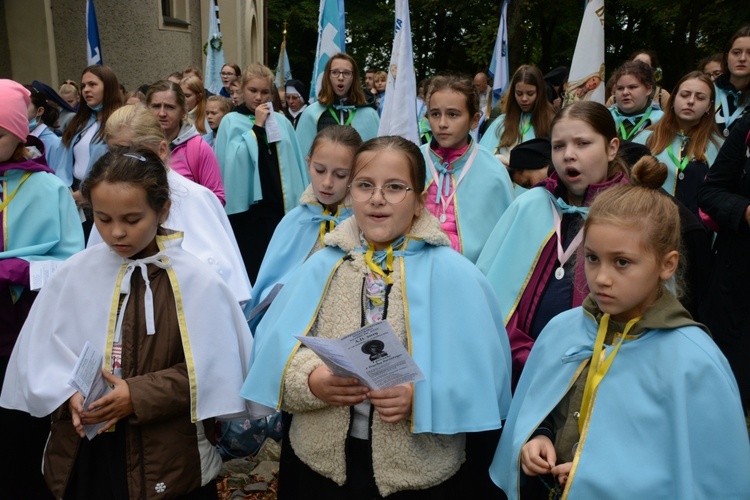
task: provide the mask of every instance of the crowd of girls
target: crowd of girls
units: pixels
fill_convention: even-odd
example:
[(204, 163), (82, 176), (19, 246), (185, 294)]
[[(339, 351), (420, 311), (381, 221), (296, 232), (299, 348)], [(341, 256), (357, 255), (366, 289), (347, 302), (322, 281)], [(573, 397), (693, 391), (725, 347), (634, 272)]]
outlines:
[[(237, 97), (234, 108), (224, 96), (207, 97), (198, 76), (156, 82), (143, 92), (143, 103), (123, 105), (117, 77), (105, 66), (84, 69), (78, 108), (58, 145), (50, 131), (58, 117), (38, 90), (0, 79), (0, 204), (3, 232), (0, 260), (3, 384), (0, 417), (9, 429), (23, 429), (2, 450), (18, 458), (2, 482), (16, 497), (37, 489), (60, 498), (214, 498), (221, 459), (215, 446), (215, 422), (281, 414), (284, 422), (278, 498), (454, 498), (471, 490), (483, 497), (537, 498), (742, 497), (750, 488), (750, 448), (744, 416), (750, 403), (747, 336), (743, 335), (750, 222), (748, 89), (750, 84), (750, 27), (733, 36), (721, 57), (721, 75), (710, 60), (680, 79), (671, 93), (658, 87), (658, 63), (653, 53), (639, 52), (612, 74), (613, 104), (576, 102), (555, 113), (540, 70), (524, 64), (514, 73), (503, 111), (477, 142), (472, 136), (481, 116), (477, 90), (465, 76), (436, 76), (425, 86), (424, 115), (431, 132), (422, 148), (398, 136), (377, 137), (379, 114), (360, 86), (358, 64), (348, 54), (333, 54), (322, 73), (317, 100), (295, 116), (296, 127), (284, 116), (270, 69), (258, 64), (222, 67), (222, 93)], [(356, 378), (337, 375), (295, 336), (335, 339), (385, 320), (421, 369), (424, 380), (375, 390)], [(97, 349), (110, 392), (90, 399), (66, 383), (85, 344)], [(32, 290), (32, 267), (48, 260), (66, 260), (38, 292)], [(85, 250), (80, 215), (96, 224)], [(286, 92), (301, 98), (302, 86), (288, 85)]]

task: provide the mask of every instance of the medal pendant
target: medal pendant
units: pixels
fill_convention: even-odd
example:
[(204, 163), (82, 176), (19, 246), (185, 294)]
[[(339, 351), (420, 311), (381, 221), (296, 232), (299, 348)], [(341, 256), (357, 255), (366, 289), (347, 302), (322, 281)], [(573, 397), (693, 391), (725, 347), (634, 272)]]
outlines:
[(447, 217), (445, 213), (442, 213), (439, 217), (440, 224), (441, 223), (445, 223), (447, 219)]
[(683, 172), (681, 171), (678, 175), (679, 180), (683, 180), (685, 176)]
[(561, 280), (564, 276), (565, 275), (565, 271), (563, 267), (558, 267), (560, 268), (557, 268), (554, 274), (554, 275), (557, 280)]
[(723, 131), (723, 133), (724, 137), (728, 137), (729, 135), (729, 129), (727, 128), (726, 127)]

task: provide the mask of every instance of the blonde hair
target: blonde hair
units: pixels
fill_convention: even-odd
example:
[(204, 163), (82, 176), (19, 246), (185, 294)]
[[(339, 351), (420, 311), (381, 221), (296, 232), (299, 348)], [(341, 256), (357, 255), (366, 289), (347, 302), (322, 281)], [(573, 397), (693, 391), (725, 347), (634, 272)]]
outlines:
[(180, 85), (188, 88), (193, 93), (196, 95), (197, 99), (195, 110), (195, 121), (193, 124), (200, 134), (206, 134), (205, 123), (206, 116), (205, 113), (206, 102), (205, 97), (205, 93), (202, 80), (196, 76), (190, 76), (181, 81)]
[[(592, 224), (607, 224), (641, 229), (643, 247), (659, 260), (672, 251), (681, 251), (681, 229), (679, 208), (672, 198), (660, 189), (667, 177), (667, 166), (648, 154), (636, 162), (631, 173), (631, 185), (619, 185), (606, 190), (596, 197), (591, 205), (589, 213), (584, 225), (584, 242), (588, 231)], [(676, 295), (679, 295), (682, 289), (680, 277), (675, 274)]]
[(273, 85), (274, 79), (274, 75), (269, 68), (259, 63), (251, 63), (245, 70), (242, 75), (242, 84), (241, 88), (244, 89), (248, 82), (252, 79), (259, 78), (266, 79), (271, 87)]
[(218, 95), (213, 95), (208, 97), (207, 103), (212, 102), (218, 103), (220, 110), (224, 115), (232, 111), (234, 107), (234, 105), (231, 99)]
[(108, 140), (124, 132), (129, 132), (134, 140), (134, 145), (144, 146), (158, 151), (160, 144), (166, 141), (162, 128), (154, 114), (150, 112), (146, 106), (142, 104), (130, 104), (121, 107), (114, 112), (107, 121), (104, 128), (105, 138)]

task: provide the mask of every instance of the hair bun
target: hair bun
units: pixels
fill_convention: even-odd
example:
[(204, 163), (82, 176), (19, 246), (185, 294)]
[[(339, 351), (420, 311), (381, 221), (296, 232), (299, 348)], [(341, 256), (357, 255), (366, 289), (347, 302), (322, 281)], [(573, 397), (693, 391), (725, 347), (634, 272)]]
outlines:
[(654, 189), (660, 189), (666, 180), (668, 175), (668, 171), (667, 166), (652, 155), (647, 155), (640, 158), (633, 167), (631, 173), (631, 183), (636, 186), (644, 187)]

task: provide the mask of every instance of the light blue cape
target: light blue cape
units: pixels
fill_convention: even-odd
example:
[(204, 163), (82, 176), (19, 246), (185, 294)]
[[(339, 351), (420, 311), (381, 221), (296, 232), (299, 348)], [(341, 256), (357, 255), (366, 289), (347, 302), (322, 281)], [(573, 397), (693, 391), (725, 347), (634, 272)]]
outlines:
[[(68, 187), (72, 186), (74, 177), (73, 173), (74, 163), (74, 146), (80, 137), (89, 127), (94, 126), (98, 129), (101, 125), (93, 123), (96, 121), (96, 114), (92, 114), (84, 128), (74, 136), (69, 147), (64, 147), (59, 160), (59, 167), (55, 168), (55, 173)], [(94, 138), (90, 143), (89, 148), (89, 163), (86, 170), (84, 178), (87, 176), (96, 161), (108, 151), (107, 144)]]
[[(319, 237), (320, 224), (322, 220), (323, 208), (320, 204), (302, 204), (286, 215), (277, 226), (267, 249), (255, 283), (253, 287), (253, 297), (245, 310), (249, 313), (268, 296), (269, 292), (278, 284), (285, 284), (293, 273), (297, 269), (305, 262)], [(350, 217), (352, 213), (350, 209), (342, 206), (339, 214), (337, 225)], [(251, 319), (250, 326), (254, 330), (263, 315)]]
[[(680, 137), (677, 135), (670, 145), (663, 151), (657, 155), (655, 155), (658, 160), (667, 166), (668, 174), (667, 178), (662, 186), (663, 189), (673, 196), (675, 195), (677, 184), (677, 166), (670, 157), (668, 152), (670, 147), (674, 148), (675, 154), (680, 148), (681, 144)], [(713, 164), (718, 154), (718, 149), (713, 141), (709, 140), (707, 148), (705, 152), (709, 168)], [(632, 142), (644, 145), (653, 133), (651, 130), (642, 130), (632, 141)], [(720, 145), (725, 141), (714, 133), (714, 138), (718, 141)]]
[[(252, 123), (248, 115), (232, 111), (223, 118), (216, 137), (214, 148), (220, 167), (226, 198), (225, 210), (228, 215), (244, 212), (253, 204), (263, 199), (258, 164), (258, 140), (252, 129)], [(276, 143), (282, 188), (285, 214), (297, 206), (299, 198), (309, 182), (305, 161), (300, 151), (291, 123), (280, 113), (275, 114), (283, 137), (281, 141)]]
[[(299, 145), (302, 152), (305, 156), (309, 155), (311, 146), (314, 139), (318, 132), (318, 120), (324, 112), (327, 112), (328, 106), (324, 106), (317, 101), (308, 106), (302, 114), (296, 128), (296, 134)], [(351, 126), (356, 129), (364, 142), (377, 136), (380, 120), (376, 110), (368, 106), (357, 107)]]
[[(62, 261), (84, 249), (84, 239), (79, 215), (69, 190), (54, 174), (47, 172), (34, 172), (26, 180), (2, 214), (3, 220), (3, 236), (4, 250), (0, 252), (0, 259), (19, 258), (27, 261), (58, 260)], [(17, 187), (26, 171), (18, 169), (7, 170), (0, 178), (7, 180), (0, 185), (5, 187), (5, 194), (12, 193)], [(25, 288), (19, 286), (12, 286), (16, 299)]]
[(518, 197), (505, 212), (490, 235), (477, 261), (477, 267), (484, 273), (497, 295), (506, 325), (516, 308), (539, 259), (541, 251), (555, 233), (551, 205), (552, 195), (545, 187), (535, 187)]
[[(494, 154), (498, 152), (500, 139), (504, 131), (505, 114), (502, 114), (495, 119), (488, 127), (479, 142), (479, 144), (487, 149)], [(520, 142), (524, 142), (536, 138), (536, 136), (533, 123), (522, 137)]]
[[(402, 279), (405, 284), (404, 301), (410, 342), (407, 347), (425, 376), (425, 380), (414, 383), (412, 432), (448, 434), (481, 431), (500, 428), (510, 403), (510, 347), (493, 292), (475, 266), (448, 247), (435, 247), (418, 240), (407, 240), (404, 258), (397, 257), (394, 265), (402, 265)], [(300, 344), (293, 335), (307, 335), (314, 322), (333, 275), (346, 254), (338, 248), (327, 247), (311, 256), (297, 271), (277, 296), (257, 330), (248, 376), (241, 392), (242, 397), (269, 407), (279, 407), (286, 366)], [(446, 298), (445, 289), (433, 285), (440, 282), (451, 285), (450, 298)], [(443, 306), (448, 299), (451, 307)]]
[[(568, 479), (570, 499), (666, 499), (747, 498), (750, 490), (750, 447), (737, 385), (727, 361), (707, 334), (696, 325), (673, 329), (648, 331), (635, 340), (624, 343), (594, 396), (590, 423), (584, 430), (579, 443), (580, 454)], [(516, 390), (509, 415), (490, 472), (493, 481), (505, 491), (510, 499), (518, 498), (520, 477), (520, 450), (538, 426), (562, 399), (581, 364), (591, 357), (598, 326), (593, 317), (579, 307), (556, 316), (541, 333), (531, 352)]]
[[(453, 199), (459, 238), (463, 255), (473, 262), (476, 262), (495, 225), (513, 201), (515, 196), (512, 183), (506, 168), (488, 150), (472, 141), (471, 145), (462, 156), (453, 163), (455, 173), (451, 174), (453, 187), (474, 148), (479, 149), (470, 170), (462, 180)], [(436, 167), (440, 164), (440, 159), (430, 148), (429, 143), (420, 147), (426, 160), (429, 154)], [(431, 171), (428, 167), (426, 191), (434, 181)]]

